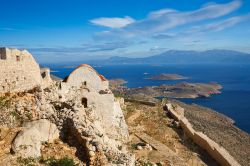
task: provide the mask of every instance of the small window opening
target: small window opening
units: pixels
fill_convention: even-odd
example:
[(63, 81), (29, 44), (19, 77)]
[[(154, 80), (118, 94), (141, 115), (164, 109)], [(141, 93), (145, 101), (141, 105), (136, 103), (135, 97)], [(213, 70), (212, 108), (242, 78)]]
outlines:
[(87, 84), (87, 82), (85, 80), (84, 83), (85, 87)]
[(85, 107), (83, 108), (87, 108), (87, 98), (82, 98), (82, 105)]
[(46, 77), (46, 73), (44, 72), (43, 71), (41, 75), (43, 79), (44, 78)]
[(6, 58), (7, 57), (3, 54), (0, 54), (0, 59), (5, 60)]
[(16, 61), (20, 61), (20, 56), (17, 55), (16, 57)]

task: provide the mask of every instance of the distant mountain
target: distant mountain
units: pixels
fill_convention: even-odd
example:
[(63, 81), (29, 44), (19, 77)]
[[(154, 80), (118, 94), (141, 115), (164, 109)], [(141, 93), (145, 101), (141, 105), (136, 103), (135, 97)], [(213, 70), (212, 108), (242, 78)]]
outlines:
[(157, 55), (141, 58), (137, 58), (117, 57), (119, 56), (112, 57), (106, 60), (102, 60), (98, 61), (98, 60), (88, 62), (88, 63), (96, 65), (108, 65), (129, 64), (153, 64), (157, 65), (162, 64), (207, 64), (215, 63), (230, 64), (250, 64), (250, 54), (236, 51), (226, 50), (210, 50), (199, 52), (201, 51), (186, 51), (174, 50), (170, 50), (163, 53)]

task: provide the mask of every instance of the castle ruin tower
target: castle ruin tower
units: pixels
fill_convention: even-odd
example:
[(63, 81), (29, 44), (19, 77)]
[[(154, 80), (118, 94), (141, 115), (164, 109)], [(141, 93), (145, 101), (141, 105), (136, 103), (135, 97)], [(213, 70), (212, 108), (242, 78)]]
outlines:
[(13, 92), (20, 92), (30, 90), (36, 87), (41, 85), (42, 81), (42, 79), (39, 66), (33, 57), (28, 51), (24, 50), (21, 51), (17, 49), (4, 48), (0, 48), (0, 93)]

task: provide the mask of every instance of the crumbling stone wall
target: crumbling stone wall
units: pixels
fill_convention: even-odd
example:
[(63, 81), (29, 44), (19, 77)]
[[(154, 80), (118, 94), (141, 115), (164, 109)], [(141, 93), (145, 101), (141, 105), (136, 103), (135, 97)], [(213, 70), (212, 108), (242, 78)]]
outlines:
[(13, 92), (17, 92), (29, 90), (37, 86), (41, 85), (42, 79), (41, 77), (39, 65), (37, 64), (35, 60), (29, 52), (25, 50), (21, 51), (16, 49), (2, 48), (0, 48), (0, 93)]
[(186, 135), (191, 138), (194, 142), (209, 153), (220, 165), (225, 166), (240, 166), (240, 164), (234, 158), (234, 157), (229, 154), (229, 152), (217, 143), (210, 139), (208, 136), (201, 132), (194, 130), (193, 126), (191, 124), (188, 120), (184, 115), (184, 109), (181, 107), (177, 105), (177, 108), (174, 108), (172, 104), (166, 104), (166, 108), (168, 112), (175, 120), (179, 122), (181, 127)]
[(48, 68), (42, 68), (40, 69), (41, 73), (41, 76), (43, 81), (42, 82), (43, 87), (45, 87), (49, 86), (52, 82), (52, 80), (50, 74), (50, 69)]

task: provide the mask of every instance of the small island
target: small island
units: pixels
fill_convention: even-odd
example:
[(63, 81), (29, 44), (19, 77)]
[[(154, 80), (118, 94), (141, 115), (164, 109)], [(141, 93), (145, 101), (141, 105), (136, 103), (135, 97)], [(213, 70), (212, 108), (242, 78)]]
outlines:
[(141, 93), (147, 96), (154, 97), (152, 98), (159, 97), (178, 98), (190, 98), (207, 97), (211, 96), (213, 94), (219, 94), (222, 87), (221, 85), (214, 83), (178, 83), (180, 84), (175, 84), (169, 85), (165, 84), (158, 86), (151, 86), (139, 88), (132, 88), (127, 90), (126, 93), (128, 95), (137, 95)]
[(109, 81), (109, 85), (111, 89), (115, 89), (122, 86), (127, 83), (127, 81), (123, 79), (112, 79), (110, 80)]
[(130, 98), (144, 100), (154, 102), (159, 98), (165, 97), (178, 99), (179, 98), (192, 98), (205, 97), (209, 97), (214, 94), (221, 94), (220, 89), (221, 91), (222, 87), (220, 84), (209, 82), (211, 83), (190, 83), (184, 82), (176, 84), (163, 84), (159, 86), (150, 86), (134, 88), (129, 88), (125, 86), (124, 85), (124, 80), (120, 79), (115, 79), (117, 80), (112, 80), (110, 83), (110, 87), (113, 92), (114, 93), (118, 95), (124, 96), (126, 98)]
[(155, 80), (184, 80), (189, 78), (187, 77), (185, 77), (181, 75), (177, 74), (172, 74), (162, 73), (162, 74), (154, 76), (148, 78), (146, 79)]

